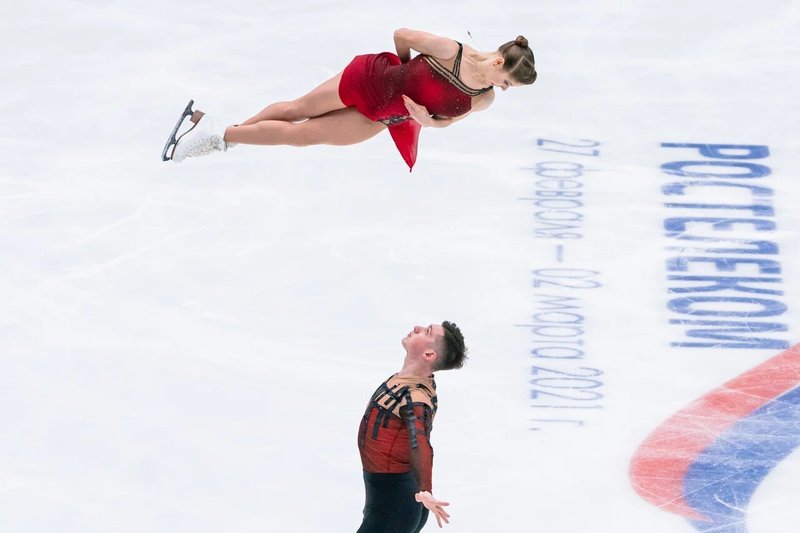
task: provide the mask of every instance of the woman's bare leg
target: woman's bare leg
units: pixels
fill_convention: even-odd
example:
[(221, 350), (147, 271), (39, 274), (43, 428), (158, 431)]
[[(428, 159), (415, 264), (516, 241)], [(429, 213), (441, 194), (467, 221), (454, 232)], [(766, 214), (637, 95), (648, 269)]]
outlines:
[(345, 107), (339, 97), (338, 88), (342, 74), (341, 72), (325, 82), (304, 96), (293, 101), (273, 103), (254, 116), (241, 123), (239, 126), (251, 125), (266, 120), (277, 120), (294, 122), (322, 115), (328, 112)]
[(225, 142), (262, 145), (280, 145), (303, 146), (322, 144), (333, 145), (347, 145), (360, 143), (372, 137), (387, 127), (383, 123), (371, 121), (353, 108), (344, 107), (298, 123), (281, 120), (263, 120), (253, 124), (230, 127), (225, 132)]

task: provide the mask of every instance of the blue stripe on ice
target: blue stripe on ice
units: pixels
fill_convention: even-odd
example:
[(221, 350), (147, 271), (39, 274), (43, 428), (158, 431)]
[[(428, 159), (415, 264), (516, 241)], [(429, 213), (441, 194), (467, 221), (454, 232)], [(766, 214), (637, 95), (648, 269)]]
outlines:
[(774, 467), (800, 445), (800, 386), (771, 401), (724, 433), (693, 462), (684, 478), (684, 494), (687, 501), (692, 507), (709, 519), (709, 521), (691, 521), (697, 531), (721, 533), (745, 533), (747, 506), (756, 489)]

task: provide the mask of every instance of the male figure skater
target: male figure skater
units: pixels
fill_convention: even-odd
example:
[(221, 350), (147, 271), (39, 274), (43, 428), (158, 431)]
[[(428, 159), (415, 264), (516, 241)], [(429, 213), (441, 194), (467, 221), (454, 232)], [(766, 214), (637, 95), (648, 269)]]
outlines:
[(466, 360), (464, 338), (455, 323), (446, 322), (416, 327), (401, 341), (406, 353), (401, 370), (382, 383), (371, 397), (360, 425), (358, 437), (366, 494), (363, 521), (357, 533), (419, 533), (425, 524), (430, 510), (434, 513), (439, 527), (448, 522), (449, 515), (444, 509), (449, 503), (434, 499), (432, 495), (432, 466), (433, 452), (430, 441), (433, 419), (438, 407), (433, 371), (461, 368)]

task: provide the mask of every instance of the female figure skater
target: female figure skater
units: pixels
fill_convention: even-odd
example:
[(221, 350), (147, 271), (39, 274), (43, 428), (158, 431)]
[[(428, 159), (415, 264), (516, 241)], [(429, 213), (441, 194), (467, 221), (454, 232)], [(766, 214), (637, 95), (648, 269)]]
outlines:
[[(447, 38), (416, 30), (398, 29), (393, 33), (397, 54), (387, 52), (357, 56), (343, 71), (299, 99), (271, 104), (256, 115), (240, 124), (217, 130), (209, 116), (188, 106), (181, 119), (191, 115), (192, 128), (175, 141), (173, 133), (162, 156), (177, 162), (216, 151), (223, 151), (236, 144), (308, 146), (317, 144), (346, 145), (360, 143), (388, 128), (397, 148), (411, 170), (416, 160), (420, 127), (445, 127), (475, 111), (486, 109), (494, 99), (494, 86), (504, 90), (510, 87), (531, 84), (536, 80), (535, 60), (526, 38), (521, 36), (500, 46), (496, 51), (482, 52)], [(411, 49), (421, 52), (411, 60)]]

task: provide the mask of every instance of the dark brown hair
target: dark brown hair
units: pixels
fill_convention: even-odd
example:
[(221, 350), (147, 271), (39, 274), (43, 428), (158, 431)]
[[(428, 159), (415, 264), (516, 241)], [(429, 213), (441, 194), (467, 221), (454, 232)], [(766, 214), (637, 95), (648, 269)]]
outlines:
[(532, 51), (528, 46), (528, 41), (525, 37), (520, 35), (514, 41), (510, 41), (500, 46), (497, 51), (502, 55), (504, 62), (504, 70), (508, 71), (513, 79), (518, 82), (524, 84), (532, 84), (536, 81), (537, 75), (535, 68), (535, 59)]
[(441, 325), (444, 327), (444, 333), (443, 338), (437, 340), (441, 347), (433, 369), (435, 371), (461, 368), (467, 358), (464, 338), (458, 326), (454, 323), (444, 321)]

